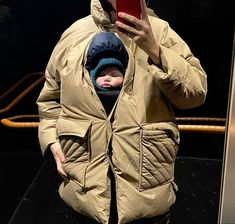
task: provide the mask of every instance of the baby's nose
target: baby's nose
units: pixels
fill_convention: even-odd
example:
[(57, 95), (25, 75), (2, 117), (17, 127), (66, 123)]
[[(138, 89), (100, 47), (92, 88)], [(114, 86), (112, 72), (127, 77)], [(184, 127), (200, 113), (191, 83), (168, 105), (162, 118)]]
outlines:
[(104, 77), (105, 82), (106, 81), (110, 81), (111, 79), (111, 77), (107, 75)]

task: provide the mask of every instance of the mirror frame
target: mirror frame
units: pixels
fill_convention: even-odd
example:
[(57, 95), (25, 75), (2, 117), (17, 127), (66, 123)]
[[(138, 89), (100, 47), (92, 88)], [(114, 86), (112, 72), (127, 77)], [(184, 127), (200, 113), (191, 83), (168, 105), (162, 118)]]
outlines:
[(221, 184), (220, 199), (218, 219), (218, 224), (235, 224), (235, 28), (234, 30), (234, 36), (232, 57), (231, 66), (231, 71), (230, 84), (228, 102), (227, 118), (226, 125), (225, 135), (224, 148), (224, 154), (222, 171)]

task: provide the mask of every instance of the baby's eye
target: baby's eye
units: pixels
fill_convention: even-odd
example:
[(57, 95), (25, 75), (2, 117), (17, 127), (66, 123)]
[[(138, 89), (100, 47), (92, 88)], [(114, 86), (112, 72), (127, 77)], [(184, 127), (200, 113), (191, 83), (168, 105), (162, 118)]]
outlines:
[(105, 76), (107, 74), (105, 73), (107, 72), (103, 71), (99, 73), (101, 74), (97, 75), (100, 77), (101, 76)]
[(116, 73), (114, 73), (110, 76), (115, 77), (119, 77), (120, 75)]
[(118, 72), (119, 71), (116, 71), (112, 72), (111, 76), (114, 77), (122, 77), (122, 73)]

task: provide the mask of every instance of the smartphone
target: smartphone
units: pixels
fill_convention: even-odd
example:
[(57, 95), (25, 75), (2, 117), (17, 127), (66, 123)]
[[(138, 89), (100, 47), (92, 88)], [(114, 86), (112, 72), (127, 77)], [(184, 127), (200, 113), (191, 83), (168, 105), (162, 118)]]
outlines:
[(142, 0), (116, 0), (116, 20), (121, 22), (130, 26), (132, 26), (134, 25), (121, 18), (118, 15), (119, 12), (124, 12), (128, 14), (132, 15), (139, 19), (141, 19), (141, 5), (140, 1)]

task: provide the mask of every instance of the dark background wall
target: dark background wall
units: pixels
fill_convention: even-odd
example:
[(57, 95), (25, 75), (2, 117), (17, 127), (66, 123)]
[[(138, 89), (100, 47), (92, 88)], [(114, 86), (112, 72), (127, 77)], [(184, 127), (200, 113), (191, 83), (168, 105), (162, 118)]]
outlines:
[[(234, 20), (234, 16), (231, 4), (229, 0), (184, 0), (176, 1), (150, 0), (150, 5), (160, 17), (167, 20), (170, 24), (182, 37), (189, 45), (195, 55), (200, 59), (202, 64), (208, 75), (208, 83), (209, 89), (207, 101), (202, 107), (188, 111), (180, 111), (178, 115), (187, 114), (192, 114), (202, 116), (213, 116), (226, 117), (227, 101), (230, 71)], [(72, 0), (67, 3), (63, 1), (29, 0), (23, 0), (19, 1), (13, 0), (6, 0), (1, 3), (10, 8), (12, 20), (7, 27), (11, 40), (1, 48), (0, 77), (0, 92), (3, 92), (10, 85), (27, 73), (44, 70), (50, 54), (61, 34), (71, 23), (89, 13), (89, 1), (78, 1)]]
[[(199, 58), (203, 67), (207, 73), (208, 77), (208, 95), (205, 104), (197, 108), (188, 110), (175, 110), (177, 116), (187, 116), (226, 117), (227, 109), (227, 101), (229, 89), (230, 71), (234, 24), (234, 15), (231, 1), (217, 0), (182, 0), (178, 1), (156, 0), (150, 0), (150, 5), (160, 17), (168, 21), (171, 27), (187, 42), (195, 56)], [(76, 20), (89, 14), (90, 1), (78, 1), (72, 0), (68, 2), (51, 0), (52, 1), (40, 0), (23, 0), (19, 1), (13, 0), (0, 0), (1, 4), (0, 13), (0, 95), (4, 93), (8, 88), (27, 74), (33, 72), (44, 71), (50, 55), (62, 32)], [(21, 102), (8, 114), (0, 114), (1, 117), (18, 114), (37, 114), (37, 109), (35, 101), (42, 86), (40, 86)], [(28, 132), (33, 134), (34, 137), (22, 142), (18, 147), (22, 148), (29, 147), (37, 141), (36, 129)], [(219, 157), (222, 155), (221, 144), (214, 154), (212, 152), (202, 156)], [(10, 134), (13, 130), (3, 129), (7, 140)], [(213, 139), (209, 144), (219, 145)], [(1, 109), (5, 106), (4, 102), (0, 102)], [(9, 141), (14, 149), (16, 143)], [(190, 155), (197, 156), (196, 152)], [(202, 155), (199, 151), (197, 155)], [(21, 139), (21, 135), (17, 135)]]
[[(150, 5), (160, 17), (168, 21), (171, 27), (187, 42), (195, 56), (199, 58), (203, 67), (207, 73), (208, 77), (208, 95), (205, 104), (197, 108), (188, 110), (175, 110), (177, 116), (187, 116), (226, 117), (227, 109), (227, 101), (229, 89), (230, 71), (234, 24), (234, 14), (231, 1), (227, 0), (182, 0), (178, 1), (162, 0), (150, 0)], [(76, 20), (89, 14), (90, 1), (84, 1), (70, 0), (69, 2), (50, 0), (23, 0), (19, 1), (13, 0), (0, 0), (1, 4), (0, 19), (0, 95), (6, 91), (10, 86), (27, 74), (33, 72), (44, 71), (50, 55), (62, 32)], [(8, 114), (2, 114), (1, 117), (18, 114), (33, 114), (37, 113), (37, 108), (35, 102), (41, 88), (40, 86), (21, 102)], [(37, 141), (37, 136), (35, 133), (30, 141), (24, 141), (23, 147), (30, 146)], [(1, 108), (5, 106), (4, 102), (0, 102)], [(218, 150), (221, 156), (221, 145)], [(203, 156), (214, 156), (210, 153)], [(13, 141), (12, 147), (16, 146)], [(214, 155), (218, 156), (218, 151)]]

